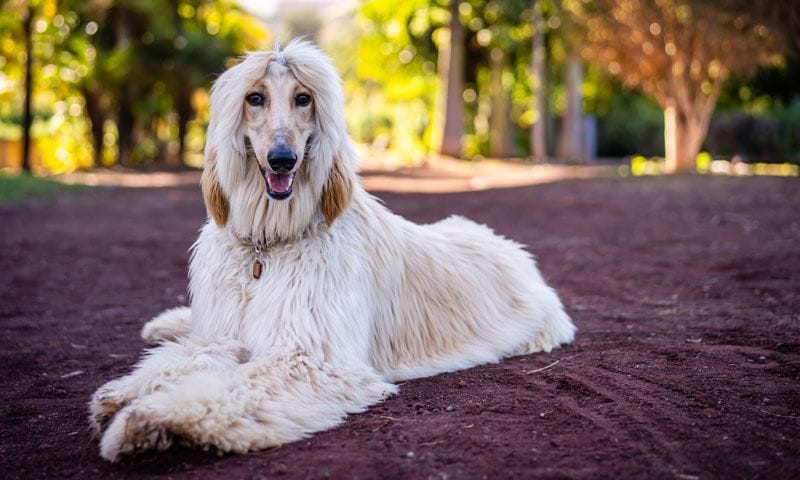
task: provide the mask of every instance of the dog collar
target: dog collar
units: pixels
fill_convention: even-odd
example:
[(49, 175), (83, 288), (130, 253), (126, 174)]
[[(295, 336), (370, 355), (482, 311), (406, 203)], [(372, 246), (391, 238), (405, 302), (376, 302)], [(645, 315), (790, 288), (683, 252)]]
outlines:
[(324, 221), (321, 217), (316, 222), (312, 222), (300, 236), (293, 239), (276, 239), (269, 241), (260, 240), (256, 241), (249, 237), (240, 237), (234, 234), (233, 238), (242, 245), (249, 249), (252, 249), (253, 255), (252, 275), (254, 279), (259, 279), (263, 269), (263, 255), (270, 249), (278, 245), (287, 244), (307, 237), (323, 225)]

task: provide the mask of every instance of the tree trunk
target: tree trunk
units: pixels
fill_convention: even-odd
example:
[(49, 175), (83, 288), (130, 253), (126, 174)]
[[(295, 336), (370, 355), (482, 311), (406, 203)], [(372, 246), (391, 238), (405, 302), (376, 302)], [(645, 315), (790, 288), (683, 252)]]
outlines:
[(89, 120), (92, 139), (94, 165), (97, 167), (103, 166), (102, 158), (103, 144), (104, 117), (99, 97), (92, 92), (88, 86), (84, 86), (82, 89), (86, 107), (86, 113)]
[(125, 83), (119, 92), (117, 121), (118, 137), (118, 148), (117, 163), (120, 165), (127, 165), (130, 161), (132, 149), (132, 139), (134, 127), (134, 118), (130, 98), (130, 89)]
[(583, 78), (582, 65), (579, 56), (573, 53), (568, 56), (565, 66), (565, 81), (567, 88), (567, 109), (563, 118), (559, 142), (558, 155), (561, 159), (583, 161), (585, 156), (583, 150), (582, 107), (582, 99), (580, 89)]
[(665, 126), (665, 169), (667, 173), (686, 172), (694, 172), (696, 167), (696, 159), (706, 135), (709, 119), (690, 112), (685, 112), (676, 106), (677, 102), (668, 99), (664, 112)]
[(450, 36), (449, 47), (446, 58), (440, 58), (440, 65), (447, 70), (443, 75), (446, 81), (445, 111), (442, 143), (440, 149), (441, 154), (459, 158), (462, 151), (462, 138), (464, 129), (463, 100), (464, 46), (464, 34), (459, 15), (459, 0), (450, 0), (450, 7), (451, 18), (450, 23)]
[(24, 83), (24, 94), (23, 119), (22, 160), (21, 165), (23, 172), (31, 173), (31, 127), (32, 121), (31, 102), (33, 85), (32, 78), (32, 59), (33, 55), (32, 42), (32, 23), (34, 11), (31, 3), (29, 0), (27, 13), (23, 27), (25, 40), (26, 58), (26, 63)]
[(498, 48), (493, 48), (490, 52), (490, 83), (489, 88), (491, 109), (490, 114), (490, 155), (497, 158), (510, 157), (511, 153), (509, 134), (509, 125), (507, 101), (502, 82), (504, 63), (504, 55), (502, 50)]
[[(186, 76), (178, 76), (178, 82), (173, 85), (172, 92), (174, 109), (178, 119), (178, 149), (177, 156), (167, 155), (167, 162), (173, 166), (179, 166), (185, 163), (185, 140), (189, 122), (193, 116), (193, 112), (191, 103), (192, 87), (191, 79)], [(179, 13), (179, 0), (171, 0), (171, 10), (173, 14), (173, 23), (178, 34), (182, 36), (185, 35), (185, 31), (183, 21)]]
[(191, 89), (187, 80), (182, 89), (177, 92), (175, 101), (178, 118), (178, 139), (179, 147), (175, 165), (181, 165), (185, 163), (185, 139), (188, 128), (188, 124), (193, 115), (193, 111), (191, 103)]
[(532, 157), (538, 161), (544, 161), (547, 157), (545, 121), (546, 100), (545, 79), (545, 61), (546, 52), (544, 42), (544, 23), (541, 10), (541, 0), (534, 0), (532, 8), (533, 16), (532, 63), (533, 98), (533, 120), (530, 133), (530, 149)]
[[(117, 118), (118, 140), (118, 148), (117, 163), (120, 165), (125, 165), (129, 163), (132, 147), (132, 137), (134, 125), (134, 117), (132, 105), (132, 94), (131, 89), (127, 80), (123, 80), (118, 91), (118, 107)], [(127, 12), (124, 8), (120, 8), (117, 13), (116, 18), (116, 45), (118, 49), (127, 49), (130, 45), (130, 31)]]

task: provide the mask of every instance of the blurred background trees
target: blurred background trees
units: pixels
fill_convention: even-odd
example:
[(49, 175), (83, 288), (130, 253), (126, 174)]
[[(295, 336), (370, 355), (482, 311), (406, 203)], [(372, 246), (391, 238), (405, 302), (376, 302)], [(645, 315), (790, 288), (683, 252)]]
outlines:
[[(351, 95), (400, 90), (407, 85), (419, 85), (407, 99), (391, 95), (380, 97), (386, 111), (422, 98), (424, 107), (418, 114), (379, 118), (375, 114), (353, 117), (358, 139), (370, 145), (435, 152), (470, 158), (485, 156), (547, 158), (579, 162), (636, 154), (666, 156), (668, 171), (691, 169), (701, 148), (722, 156), (736, 155), (752, 161), (796, 161), (800, 145), (800, 87), (782, 83), (796, 77), (800, 3), (790, 0), (777, 3), (691, 0), (476, 0), (457, 2), (438, 0), (410, 2), (399, 8), (390, 0), (370, 0), (359, 6), (360, 60), (372, 66), (358, 69), (359, 83), (349, 83)], [(463, 117), (449, 136), (436, 133), (451, 128), (453, 113), (463, 108)], [(454, 67), (464, 83), (453, 91)], [(458, 60), (451, 52), (464, 48), (463, 66)], [(395, 141), (410, 137), (423, 139), (422, 144)], [(438, 90), (433, 90), (434, 66), (439, 74)], [(755, 128), (746, 135), (735, 134), (749, 125)], [(464, 128), (460, 144), (452, 139)], [(719, 99), (721, 114), (712, 118)]]
[[(2, 3), (0, 44), (3, 68), (0, 78), (0, 138), (8, 142), (24, 136), (25, 127), (16, 129), (19, 103), (25, 92), (32, 91), (32, 132), (37, 141), (35, 158), (39, 167), (54, 173), (74, 168), (116, 164), (125, 165), (199, 163), (207, 114), (207, 92), (215, 75), (224, 70), (226, 62), (247, 50), (260, 47), (270, 39), (263, 24), (228, 1), (186, 0), (42, 0), (20, 1), (8, 0)], [(33, 56), (25, 55), (23, 26), (19, 20), (29, 8), (32, 13)], [(31, 59), (32, 89), (22, 88), (26, 59)]]
[(733, 74), (753, 74), (759, 66), (777, 64), (785, 43), (776, 32), (771, 32), (765, 17), (739, 0), (700, 1), (594, 0), (590, 3), (577, 0), (566, 0), (565, 4), (586, 35), (581, 54), (621, 80), (625, 86), (638, 87), (664, 109), (666, 167), (668, 171), (689, 170), (695, 168), (695, 159), (706, 137), (711, 117), (724, 82)]
[[(26, 91), (30, 93), (33, 166), (49, 173), (94, 166), (199, 165), (208, 117), (208, 87), (229, 61), (251, 49), (270, 48), (275, 39), (303, 34), (320, 43), (331, 54), (343, 76), (351, 134), (373, 153), (413, 164), (438, 153), (468, 159), (490, 156), (578, 162), (633, 155), (665, 156), (670, 170), (692, 169), (698, 152), (762, 161), (797, 161), (800, 148), (800, 22), (800, 7), (795, 0), (768, 2), (676, 0), (375, 0), (359, 1), (305, 0), (261, 2), (253, 0), (0, 0), (0, 167), (19, 164), (24, 137)], [(30, 9), (32, 55), (26, 55), (25, 19)], [(28, 58), (31, 62), (31, 88), (25, 88)]]

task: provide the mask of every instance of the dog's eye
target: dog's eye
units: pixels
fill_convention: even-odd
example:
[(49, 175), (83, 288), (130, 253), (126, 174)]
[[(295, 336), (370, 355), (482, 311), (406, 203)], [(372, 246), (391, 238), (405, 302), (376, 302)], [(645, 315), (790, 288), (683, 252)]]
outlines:
[(264, 103), (264, 97), (262, 94), (258, 93), (252, 93), (248, 95), (247, 94), (246, 100), (250, 105), (255, 106), (262, 106)]
[(295, 104), (298, 106), (307, 106), (311, 101), (311, 97), (307, 94), (299, 94), (295, 96)]

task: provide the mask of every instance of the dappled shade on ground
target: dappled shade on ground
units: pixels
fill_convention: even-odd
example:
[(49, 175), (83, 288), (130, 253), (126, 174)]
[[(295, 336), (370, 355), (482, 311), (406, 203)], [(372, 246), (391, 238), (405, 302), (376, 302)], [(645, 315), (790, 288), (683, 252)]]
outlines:
[(271, 451), (219, 458), (210, 453), (184, 449), (145, 455), (113, 465), (101, 461), (87, 425), (86, 405), (92, 392), (101, 384), (128, 371), (144, 348), (137, 334), (144, 321), (165, 308), (186, 302), (187, 251), (205, 214), (195, 186), (132, 189), (106, 188), (0, 206), (0, 289), (3, 293), (0, 365), (0, 467), (6, 474), (28, 478), (76, 477), (83, 478), (165, 475), (177, 478), (325, 477), (490, 478), (521, 476), (694, 478), (706, 476), (784, 478), (800, 475), (800, 250), (800, 182), (795, 179), (763, 178), (656, 177), (652, 178), (567, 180), (545, 185), (467, 193), (425, 194), (378, 193), (392, 209), (417, 221), (430, 222), (452, 213), (469, 216), (532, 248), (545, 276), (560, 293), (579, 330), (575, 344), (562, 349), (402, 384), (400, 394), (348, 420), (339, 428)]

